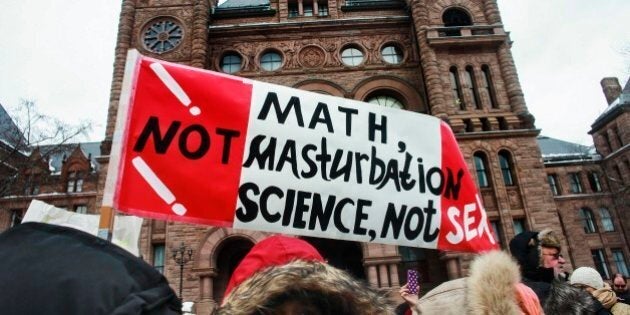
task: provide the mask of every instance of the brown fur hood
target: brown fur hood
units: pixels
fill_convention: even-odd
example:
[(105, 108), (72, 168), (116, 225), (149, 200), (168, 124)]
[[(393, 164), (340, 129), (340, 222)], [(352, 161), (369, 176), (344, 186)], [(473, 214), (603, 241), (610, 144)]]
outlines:
[[(333, 315), (354, 314), (377, 315), (384, 314), (393, 314), (393, 307), (385, 292), (378, 291), (355, 279), (346, 272), (318, 261), (295, 260), (287, 264), (270, 267), (255, 274), (236, 287), (224, 301), (222, 306), (214, 314), (224, 315), (274, 314), (273, 309), (285, 301), (287, 296), (298, 297), (298, 302), (313, 303), (313, 297), (319, 297), (322, 299), (315, 299), (315, 303), (337, 304), (343, 311)], [(305, 297), (301, 302), (299, 296)]]
[(420, 300), (418, 313), (423, 314), (458, 315), (462, 314), (487, 315), (493, 314), (502, 315), (541, 314), (540, 307), (538, 300), (533, 292), (527, 288), (519, 285), (520, 279), (519, 267), (508, 254), (500, 251), (495, 251), (478, 256), (471, 265), (469, 277), (446, 282), (424, 295)]

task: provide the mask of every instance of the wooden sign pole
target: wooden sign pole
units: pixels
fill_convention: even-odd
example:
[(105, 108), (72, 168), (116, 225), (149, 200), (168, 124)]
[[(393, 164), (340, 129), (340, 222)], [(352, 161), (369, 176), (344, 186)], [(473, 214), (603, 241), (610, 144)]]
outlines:
[(106, 240), (111, 241), (113, 232), (113, 227), (115, 214), (115, 210), (111, 207), (104, 206), (100, 208), (100, 217), (98, 231), (97, 236), (101, 238)]

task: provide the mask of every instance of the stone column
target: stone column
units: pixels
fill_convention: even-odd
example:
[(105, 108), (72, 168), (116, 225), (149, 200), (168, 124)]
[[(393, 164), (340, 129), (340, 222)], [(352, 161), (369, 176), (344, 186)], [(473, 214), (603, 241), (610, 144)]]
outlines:
[(460, 254), (452, 252), (440, 252), (440, 260), (445, 262), (447, 271), (447, 275), (449, 280), (456, 279), (462, 277), (459, 259)]
[(428, 9), (424, 1), (418, 0), (412, 0), (410, 3), (413, 22), (419, 47), (420, 61), (424, 74), (424, 80), (427, 87), (427, 91), (429, 103), (429, 110), (431, 114), (441, 119), (447, 119), (447, 109), (442, 85), (442, 81), (436, 54), (433, 49), (429, 46), (427, 38), (427, 31), (429, 27)]
[(380, 264), (379, 267), (379, 273), (380, 283), (380, 287), (390, 287), (388, 267), (387, 264)]
[(313, 0), (313, 14), (314, 16), (318, 16), (319, 14), (318, 8), (318, 4), (317, 0)]
[(303, 16), (304, 15), (303, 4), (303, 0), (298, 0), (298, 14), (299, 16)]
[(398, 267), (397, 263), (393, 263), (389, 265), (389, 272), (391, 281), (390, 286), (394, 288), (399, 287), (400, 287), (400, 282), (398, 274)]
[(217, 305), (217, 303), (213, 298), (213, 279), (217, 274), (212, 270), (206, 270), (198, 273), (199, 279), (200, 294), (199, 299), (195, 306), (197, 314), (211, 314), (211, 313)]
[(206, 64), (208, 47), (208, 30), (210, 9), (206, 0), (196, 0), (194, 6), (194, 17), (192, 27), (192, 39), (191, 60), (191, 64), (193, 67), (206, 68)]
[(377, 270), (375, 265), (372, 265), (368, 266), (368, 283), (373, 287), (378, 287), (379, 285)]
[(488, 24), (498, 24), (502, 23), (498, 7), (496, 1), (497, 0), (484, 0), (484, 13), (488, 22)]
[(519, 117), (526, 128), (533, 128), (533, 124), (534, 118), (528, 111), (526, 106), (523, 92), (521, 88), (516, 69), (510, 49), (509, 44), (506, 42), (501, 44), (498, 50), (498, 58), (511, 107), (515, 114)]

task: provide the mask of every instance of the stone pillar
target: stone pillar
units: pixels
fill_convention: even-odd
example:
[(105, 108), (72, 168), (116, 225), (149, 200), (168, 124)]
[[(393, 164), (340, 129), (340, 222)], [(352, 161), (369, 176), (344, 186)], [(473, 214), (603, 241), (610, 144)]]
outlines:
[(526, 106), (523, 92), (521, 88), (516, 69), (510, 49), (509, 44), (506, 42), (501, 44), (498, 50), (498, 58), (511, 107), (514, 112), (521, 120), (525, 128), (534, 128), (534, 118), (528, 111)]
[(489, 24), (495, 24), (502, 23), (498, 7), (496, 1), (497, 0), (484, 0), (484, 13)]
[(298, 14), (299, 16), (303, 16), (304, 15), (303, 4), (303, 0), (298, 0)]
[(208, 47), (208, 35), (209, 15), (210, 9), (207, 0), (196, 0), (194, 6), (194, 14), (192, 36), (191, 63), (192, 67), (206, 68), (206, 62)]
[(389, 272), (391, 281), (390, 286), (394, 288), (400, 287), (400, 282), (398, 274), (398, 267), (397, 263), (393, 263), (389, 265)]
[(313, 14), (314, 16), (318, 16), (319, 14), (318, 8), (318, 4), (317, 0), (313, 0)]
[(379, 267), (379, 273), (380, 283), (379, 287), (390, 287), (388, 267), (386, 264), (380, 264)]
[(213, 279), (216, 274), (213, 270), (198, 272), (199, 279), (199, 283), (200, 291), (199, 301), (195, 303), (196, 313), (199, 314), (211, 314), (214, 309), (217, 305), (217, 303), (213, 298)]
[(368, 266), (368, 283), (373, 287), (378, 287), (379, 285), (377, 270), (375, 265), (372, 265)]
[(431, 114), (441, 119), (447, 119), (447, 105), (445, 101), (444, 92), (442, 86), (442, 80), (437, 57), (433, 49), (429, 46), (427, 38), (427, 32), (429, 28), (428, 8), (426, 6), (425, 1), (417, 0), (412, 0), (410, 3), (413, 22), (417, 40), (419, 47), (420, 61), (424, 74), (425, 83), (427, 87), (427, 94), (429, 102), (428, 107)]
[(446, 265), (446, 269), (448, 278), (450, 280), (456, 279), (462, 277), (459, 259), (459, 254), (451, 252), (440, 252), (440, 260), (444, 261)]

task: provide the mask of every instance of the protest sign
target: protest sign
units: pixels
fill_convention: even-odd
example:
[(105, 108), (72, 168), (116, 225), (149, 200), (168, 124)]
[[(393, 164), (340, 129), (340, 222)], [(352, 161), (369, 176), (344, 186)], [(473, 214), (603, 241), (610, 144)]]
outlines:
[(137, 215), (160, 219), (317, 237), (464, 251), (481, 251), (496, 247), (480, 198), (449, 125), (432, 116), (260, 82), (140, 56), (134, 51), (129, 54), (110, 161), (103, 205)]
[[(32, 222), (38, 222), (74, 228), (93, 235), (97, 235), (99, 216), (94, 214), (82, 214), (65, 210), (35, 199), (33, 199), (30, 204), (24, 217), (21, 223)], [(133, 216), (118, 216), (115, 221), (115, 225), (113, 228), (113, 236), (111, 242), (125, 249), (136, 256), (140, 256), (138, 244), (143, 219)]]

